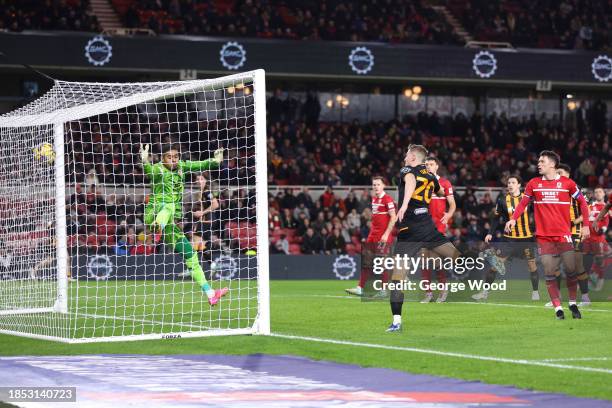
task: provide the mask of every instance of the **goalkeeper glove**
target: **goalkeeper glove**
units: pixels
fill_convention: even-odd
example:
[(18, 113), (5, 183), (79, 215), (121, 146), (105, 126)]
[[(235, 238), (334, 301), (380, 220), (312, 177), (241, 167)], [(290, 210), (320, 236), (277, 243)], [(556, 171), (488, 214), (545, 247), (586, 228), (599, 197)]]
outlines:
[(142, 145), (141, 143), (140, 148), (140, 154), (141, 160), (143, 164), (148, 164), (149, 162), (149, 145)]
[(223, 148), (219, 148), (221, 149), (218, 149), (214, 152), (213, 161), (217, 162), (220, 165), (223, 160), (224, 149)]

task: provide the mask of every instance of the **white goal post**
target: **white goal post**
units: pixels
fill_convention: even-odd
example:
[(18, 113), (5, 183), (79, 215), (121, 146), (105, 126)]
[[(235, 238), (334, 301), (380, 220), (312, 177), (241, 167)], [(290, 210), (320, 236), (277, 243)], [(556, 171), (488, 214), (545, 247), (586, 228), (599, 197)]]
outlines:
[(139, 83), (93, 83), (56, 81), (49, 92), (22, 108), (0, 116), (0, 333), (73, 343), (244, 334), (270, 334), (270, 322), (265, 71), (257, 70), (214, 79)]

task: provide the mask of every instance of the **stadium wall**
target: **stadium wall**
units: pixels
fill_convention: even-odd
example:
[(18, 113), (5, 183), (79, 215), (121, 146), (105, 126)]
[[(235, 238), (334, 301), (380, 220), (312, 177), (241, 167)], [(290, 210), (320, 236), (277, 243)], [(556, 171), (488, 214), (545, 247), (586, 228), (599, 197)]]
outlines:
[[(177, 255), (171, 254), (139, 255), (90, 254), (82, 253), (71, 257), (73, 278), (102, 281), (111, 280), (144, 280), (151, 281), (171, 279), (180, 279), (177, 275), (183, 272), (182, 264), (179, 260)], [(270, 279), (277, 280), (301, 280), (316, 279), (320, 280), (335, 279), (341, 280), (358, 279), (361, 270), (360, 256), (342, 255), (302, 255), (298, 256), (276, 255), (270, 255)], [(212, 272), (212, 279), (255, 279), (257, 257), (253, 256), (233, 255), (225, 254), (213, 257), (214, 267), (207, 261), (205, 268), (207, 272)], [(524, 279), (528, 278), (526, 262), (517, 260), (511, 264), (507, 277), (511, 279)]]
[(607, 56), (595, 52), (533, 49), (506, 51), (471, 49), (453, 46), (395, 45), (378, 43), (320, 42), (197, 37), (179, 35), (152, 37), (98, 37), (84, 33), (25, 32), (21, 33), (0, 33), (0, 47), (11, 59), (0, 61), (0, 67), (16, 67), (22, 62), (50, 70), (86, 70), (108, 75), (114, 72), (183, 73), (183, 77), (193, 75), (217, 75), (260, 68), (264, 68), (269, 76), (276, 77), (369, 79), (374, 80), (425, 80), (447, 82), (482, 82), (535, 85), (536, 81), (552, 81), (557, 84), (579, 84), (592, 87), (609, 86), (608, 81), (612, 82), (612, 64)]

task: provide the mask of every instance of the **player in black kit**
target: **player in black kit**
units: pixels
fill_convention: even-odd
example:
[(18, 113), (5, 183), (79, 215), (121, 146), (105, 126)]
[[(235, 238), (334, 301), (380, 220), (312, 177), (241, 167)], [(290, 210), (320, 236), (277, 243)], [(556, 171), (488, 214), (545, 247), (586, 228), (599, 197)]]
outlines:
[[(439, 257), (455, 259), (461, 254), (446, 237), (438, 231), (429, 213), (429, 203), (433, 194), (444, 194), (436, 177), (427, 171), (424, 162), (428, 154), (427, 149), (421, 145), (410, 145), (404, 159), (404, 166), (400, 171), (398, 186), (399, 191), (398, 200), (401, 204), (398, 213), (398, 228), (399, 232), (396, 247), (396, 254), (412, 257), (417, 256), (424, 247)], [(393, 332), (401, 331), (401, 313), (404, 297), (403, 291), (394, 288), (391, 292), (390, 302), (393, 321), (386, 331)], [(394, 284), (398, 284), (406, 278), (405, 271), (395, 270), (392, 279)]]

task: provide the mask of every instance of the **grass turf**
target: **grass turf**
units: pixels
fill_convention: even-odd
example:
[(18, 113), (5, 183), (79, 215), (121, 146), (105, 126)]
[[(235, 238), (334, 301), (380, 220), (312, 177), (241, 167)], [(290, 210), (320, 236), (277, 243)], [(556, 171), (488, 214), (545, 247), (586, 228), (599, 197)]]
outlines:
[[(423, 349), (520, 360), (595, 358), (600, 360), (574, 360), (555, 363), (583, 367), (594, 367), (612, 370), (612, 349), (608, 335), (612, 328), (612, 304), (603, 302), (594, 303), (590, 310), (583, 309), (584, 319), (559, 321), (554, 319), (552, 310), (541, 307), (544, 302), (511, 302), (516, 307), (458, 303), (428, 304), (409, 302), (405, 305), (404, 332), (393, 334), (383, 332), (390, 320), (388, 302), (364, 302), (343, 296), (343, 288), (351, 286), (351, 282), (329, 281), (272, 281), (271, 286), (272, 329), (274, 333)], [(609, 386), (612, 373), (592, 372), (436, 355), (416, 352), (380, 349), (262, 336), (241, 336), (66, 345), (59, 343), (0, 335), (0, 355), (44, 355), (113, 354), (239, 354), (260, 353), (294, 355), (371, 367), (385, 367), (409, 372), (444, 376), (580, 396), (612, 400), (612, 390)], [(193, 321), (193, 315), (182, 313), (181, 321)], [(526, 297), (530, 294), (525, 281)]]

